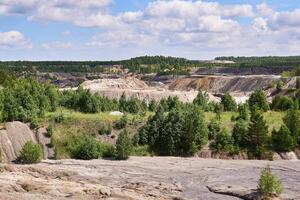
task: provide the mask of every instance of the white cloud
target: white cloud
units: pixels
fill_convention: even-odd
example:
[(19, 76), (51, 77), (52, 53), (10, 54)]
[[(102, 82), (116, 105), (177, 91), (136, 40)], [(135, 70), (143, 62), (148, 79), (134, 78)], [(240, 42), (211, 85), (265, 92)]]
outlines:
[[(112, 48), (132, 46), (157, 49), (161, 48), (165, 48), (169, 49), (174, 48), (191, 49), (195, 48), (199, 51), (249, 54), (263, 54), (267, 51), (278, 52), (284, 49), (288, 51), (297, 50), (297, 45), (300, 39), (300, 9), (296, 9), (291, 11), (275, 11), (270, 5), (263, 3), (253, 6), (246, 4), (223, 4), (216, 1), (194, 0), (152, 0), (144, 9), (137, 11), (127, 11), (116, 13), (111, 12), (111, 7), (115, 5), (112, 0), (5, 0), (0, 0), (0, 15), (8, 15), (17, 14), (26, 16), (30, 20), (64, 22), (70, 23), (76, 26), (85, 27), (94, 27), (99, 28), (99, 33), (94, 35), (85, 45), (97, 47), (114, 47)], [(71, 43), (58, 42), (42, 43), (43, 48), (52, 49), (58, 48), (63, 49), (72, 47)], [(240, 18), (247, 19), (241, 22)], [(26, 41), (23, 36), (22, 41)]]
[(256, 7), (257, 11), (257, 14), (263, 16), (271, 16), (275, 14), (275, 12), (268, 4), (264, 3), (260, 4), (259, 3)]
[(64, 42), (54, 41), (56, 42), (44, 43), (43, 42), (42, 47), (45, 49), (68, 49), (73, 47), (72, 43), (68, 42)]
[(32, 46), (29, 40), (25, 39), (25, 38), (23, 34), (17, 31), (9, 31), (7, 32), (0, 32), (0, 48), (5, 48), (20, 49), (24, 49), (31, 48)]

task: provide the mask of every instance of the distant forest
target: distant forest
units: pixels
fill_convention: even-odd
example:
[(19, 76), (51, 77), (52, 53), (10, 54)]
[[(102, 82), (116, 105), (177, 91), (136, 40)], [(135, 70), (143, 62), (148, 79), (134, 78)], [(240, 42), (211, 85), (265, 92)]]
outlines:
[(129, 72), (146, 74), (151, 73), (180, 75), (189, 74), (189, 69), (196, 67), (215, 67), (219, 66), (238, 67), (263, 67), (300, 66), (300, 56), (278, 57), (271, 56), (269, 57), (218, 57), (214, 59), (217, 61), (225, 60), (229, 61), (233, 61), (236, 63), (218, 63), (190, 60), (183, 58), (159, 56), (143, 56), (139, 57), (133, 58), (127, 60), (113, 61), (8, 61), (0, 62), (0, 68), (3, 70), (13, 72), (34, 72), (38, 71), (43, 72), (68, 72), (91, 73), (97, 73), (105, 72), (113, 66), (117, 66), (128, 70)]

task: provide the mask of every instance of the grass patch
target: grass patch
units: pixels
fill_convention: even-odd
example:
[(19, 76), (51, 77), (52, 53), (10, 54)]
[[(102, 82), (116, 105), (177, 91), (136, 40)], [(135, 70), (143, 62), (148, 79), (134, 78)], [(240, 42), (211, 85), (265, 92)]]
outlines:
[[(285, 112), (269, 111), (263, 114), (264, 118), (265, 119), (267, 124), (269, 127), (269, 133), (271, 133), (273, 129), (279, 130), (281, 126), (283, 123), (283, 117), (285, 116)], [(234, 112), (223, 112), (221, 115), (221, 129), (225, 128), (229, 130), (232, 130), (235, 123), (235, 122), (231, 120), (234, 115), (234, 117), (238, 116), (238, 113)], [(216, 114), (211, 112), (206, 112), (205, 115), (206, 121), (209, 123), (215, 116), (216, 118)]]

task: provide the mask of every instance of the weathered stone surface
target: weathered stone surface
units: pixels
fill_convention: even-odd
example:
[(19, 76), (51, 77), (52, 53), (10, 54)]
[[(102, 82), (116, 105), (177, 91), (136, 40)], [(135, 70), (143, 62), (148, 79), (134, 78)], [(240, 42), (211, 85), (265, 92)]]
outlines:
[(13, 161), (17, 159), (23, 146), (24, 146), (26, 142), (32, 140), (30, 141), (36, 142), (35, 134), (30, 129), (28, 125), (17, 121), (13, 122), (7, 122), (5, 125), (5, 129), (1, 130), (0, 131), (0, 147), (2, 155), (3, 160), (6, 161)]
[(255, 189), (250, 189), (242, 186), (230, 185), (210, 185), (206, 187), (212, 192), (220, 194), (223, 194), (236, 197), (247, 200), (253, 200), (257, 199), (257, 190)]
[(283, 160), (279, 161), (237, 160), (223, 160), (192, 158), (158, 157), (132, 157), (126, 161), (98, 160), (85, 161), (79, 160), (46, 160), (41, 163), (34, 165), (0, 165), (0, 199), (9, 199), (32, 200), (38, 199), (49, 200), (78, 199), (82, 200), (87, 199), (91, 200), (98, 199), (117, 200), (115, 199), (146, 200), (214, 200), (232, 200), (244, 198), (256, 188), (261, 170), (269, 164), (274, 174), (278, 176), (284, 187), (284, 193), (281, 199), (300, 199), (300, 162)]
[(52, 147), (51, 146), (51, 139), (50, 137), (46, 137), (47, 133), (47, 132), (46, 128), (39, 128), (37, 131), (37, 135), (36, 133), (38, 143), (42, 145), (43, 151), (44, 159), (47, 159), (54, 158), (54, 151)]
[(298, 160), (297, 155), (296, 156), (295, 152), (287, 152), (283, 153), (279, 153), (279, 154), (283, 160)]

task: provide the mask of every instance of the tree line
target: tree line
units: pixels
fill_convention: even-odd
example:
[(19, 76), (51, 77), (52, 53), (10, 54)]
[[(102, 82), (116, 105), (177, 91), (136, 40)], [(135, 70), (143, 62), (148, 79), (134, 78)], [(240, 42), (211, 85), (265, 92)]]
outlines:
[[(209, 103), (207, 94), (200, 92), (193, 102), (184, 104), (179, 102), (174, 98), (170, 108), (162, 100), (160, 103), (154, 116), (150, 117), (146, 124), (141, 128), (135, 138), (138, 144), (143, 145), (149, 145), (152, 151), (158, 155), (169, 156), (180, 156), (192, 155), (200, 150), (209, 140), (213, 149), (220, 153), (237, 154), (240, 152), (246, 152), (250, 158), (265, 159), (271, 158), (273, 151), (284, 152), (293, 150), (299, 145), (300, 139), (300, 116), (298, 102), (296, 98), (292, 105), (286, 112), (284, 119), (284, 123), (279, 130), (273, 130), (270, 136), (268, 126), (262, 114), (271, 109), (265, 94), (262, 90), (258, 90), (252, 93), (247, 103), (240, 105), (236, 103), (231, 95), (227, 93), (223, 96), (220, 103)], [(230, 130), (221, 128), (221, 122), (220, 113), (224, 111), (237, 111), (238, 115), (232, 119), (234, 126), (230, 134)], [(204, 112), (209, 110), (216, 113), (216, 117), (210, 122), (205, 122)]]
[(130, 70), (128, 72), (146, 74), (153, 73), (157, 73), (161, 75), (188, 75), (190, 68), (199, 67), (214, 67), (218, 66), (239, 67), (274, 67), (287, 66), (294, 67), (300, 65), (300, 56), (280, 57), (218, 57), (214, 60), (227, 60), (236, 62), (231, 64), (214, 63), (189, 60), (184, 58), (159, 56), (141, 56), (125, 60), (115, 61), (6, 61), (0, 62), (0, 69), (14, 73), (30, 72), (34, 74), (36, 71), (45, 72), (57, 72), (80, 73), (101, 73), (113, 66), (120, 66), (125, 69)]

